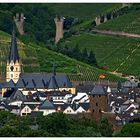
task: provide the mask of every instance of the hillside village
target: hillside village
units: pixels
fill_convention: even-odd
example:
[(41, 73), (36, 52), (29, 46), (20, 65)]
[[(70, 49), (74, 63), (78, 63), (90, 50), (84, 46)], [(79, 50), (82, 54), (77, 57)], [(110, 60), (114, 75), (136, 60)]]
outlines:
[[(124, 81), (119, 80), (113, 83), (108, 80), (107, 82), (102, 81), (105, 77), (104, 73), (99, 73), (98, 81), (75, 81), (70, 79), (67, 73), (63, 73), (57, 72), (56, 64), (53, 61), (51, 73), (47, 72), (33, 72), (27, 73), (22, 70), (22, 60), (19, 51), (19, 44), (17, 43), (16, 28), (22, 36), (24, 33), (23, 23), (24, 21), (24, 14), (18, 14), (18, 12), (14, 18), (15, 26), (13, 26), (13, 29), (10, 42), (10, 49), (8, 53), (5, 71), (6, 69), (5, 82), (3, 79), (0, 85), (0, 111), (7, 111), (12, 113), (18, 116), (30, 116), (34, 118), (39, 114), (46, 116), (53, 113), (58, 112), (62, 112), (65, 114), (74, 118), (87, 118), (99, 122), (103, 118), (107, 118), (109, 122), (113, 125), (113, 129), (116, 130), (117, 128), (135, 120), (139, 120), (140, 116), (140, 92), (139, 79), (135, 78), (135, 76), (131, 76), (127, 77)], [(60, 40), (60, 45), (63, 37), (63, 27), (64, 17), (57, 18), (57, 16), (54, 20), (56, 27), (56, 32), (54, 44), (57, 45)], [(95, 20), (96, 27), (102, 23), (117, 17), (121, 15), (120, 12), (120, 8), (119, 10), (114, 11), (112, 16), (108, 19), (105, 15), (103, 20), (102, 17), (96, 17)], [(131, 6), (128, 4), (123, 4), (122, 8)]]
[(1, 93), (0, 109), (2, 110), (9, 111), (17, 115), (24, 116), (29, 115), (33, 116), (38, 114), (38, 112), (42, 112), (43, 115), (47, 115), (54, 112), (62, 112), (69, 115), (77, 115), (89, 117), (98, 121), (105, 115), (109, 120), (112, 116), (114, 125), (121, 125), (131, 121), (140, 117), (139, 111), (140, 107), (140, 89), (134, 79), (132, 79), (123, 83), (118, 83), (117, 87), (110, 87), (110, 85), (95, 84), (78, 86), (76, 87), (70, 81), (66, 74), (57, 73), (55, 69), (55, 65), (53, 65), (53, 73), (21, 73), (21, 64), (20, 57), (18, 52), (15, 32), (14, 28), (12, 33), (10, 51), (9, 56), (7, 62), (7, 66), (6, 70), (7, 70), (6, 82), (1, 84), (1, 89), (2, 95)]

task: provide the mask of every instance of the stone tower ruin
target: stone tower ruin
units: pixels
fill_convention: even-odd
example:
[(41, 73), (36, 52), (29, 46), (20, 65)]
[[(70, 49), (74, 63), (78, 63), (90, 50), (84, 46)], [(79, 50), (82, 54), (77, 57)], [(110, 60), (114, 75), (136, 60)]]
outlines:
[(56, 27), (56, 33), (55, 40), (55, 44), (57, 44), (59, 40), (63, 38), (63, 28), (64, 18), (62, 17), (58, 18), (57, 15), (54, 19)]
[(107, 16), (106, 14), (104, 17), (104, 22), (107, 22), (108, 21)]
[(101, 20), (100, 16), (99, 16), (95, 18), (96, 26), (100, 25), (101, 24)]
[(19, 14), (20, 13), (16, 13), (16, 16), (14, 16), (14, 20), (17, 28), (20, 34), (20, 35), (24, 35), (24, 20), (25, 18), (23, 13)]

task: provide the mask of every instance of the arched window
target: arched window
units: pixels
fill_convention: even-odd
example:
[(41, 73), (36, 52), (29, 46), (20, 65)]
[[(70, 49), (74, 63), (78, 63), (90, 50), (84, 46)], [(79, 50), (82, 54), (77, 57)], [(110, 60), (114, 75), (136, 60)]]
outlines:
[(96, 106), (98, 106), (98, 103), (96, 103)]
[(13, 71), (14, 69), (13, 65), (12, 67), (11, 65), (10, 70)]

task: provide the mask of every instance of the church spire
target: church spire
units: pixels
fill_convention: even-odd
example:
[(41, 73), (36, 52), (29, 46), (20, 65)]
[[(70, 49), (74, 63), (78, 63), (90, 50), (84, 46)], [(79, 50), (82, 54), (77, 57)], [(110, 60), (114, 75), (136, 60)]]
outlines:
[(15, 29), (13, 26), (13, 30), (11, 40), (10, 52), (9, 57), (9, 62), (13, 61), (15, 63), (17, 60), (19, 63), (19, 56), (17, 46), (16, 36)]
[(55, 77), (56, 73), (56, 66), (54, 61), (53, 66), (53, 74)]

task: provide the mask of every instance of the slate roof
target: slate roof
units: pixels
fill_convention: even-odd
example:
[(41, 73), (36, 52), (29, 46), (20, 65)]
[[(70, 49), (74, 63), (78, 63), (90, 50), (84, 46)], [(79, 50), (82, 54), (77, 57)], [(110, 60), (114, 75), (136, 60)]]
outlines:
[(44, 102), (39, 105), (39, 109), (55, 109), (54, 105), (53, 105), (47, 98)]
[(85, 86), (80, 85), (75, 88), (77, 88), (77, 92), (87, 92), (85, 93), (91, 92), (92, 88), (93, 90), (94, 85), (83, 85)]
[(50, 78), (49, 83), (49, 84), (47, 88), (50, 89), (55, 89), (59, 88), (56, 80), (54, 75)]
[(138, 84), (134, 81), (130, 80), (132, 81), (126, 81), (123, 83), (122, 84), (123, 87), (131, 88), (132, 87), (137, 87)]
[(12, 79), (8, 82), (6, 82), (1, 85), (3, 88), (15, 88), (15, 84)]
[(33, 92), (33, 97), (47, 97), (47, 93), (43, 91), (38, 91), (34, 93)]
[(83, 109), (87, 111), (90, 107), (90, 104), (88, 103), (79, 103), (79, 104)]
[(102, 85), (95, 85), (92, 90), (90, 94), (93, 95), (107, 95), (107, 93), (105, 89)]
[(13, 61), (15, 63), (17, 59), (19, 62), (19, 56), (17, 46), (16, 37), (15, 30), (13, 27), (13, 30), (11, 40), (11, 44), (10, 49), (9, 60), (8, 58), (9, 62)]
[(53, 87), (57, 88), (55, 87), (63, 88), (67, 87), (71, 88), (72, 86), (72, 84), (66, 74), (56, 74), (54, 77), (52, 73), (46, 74), (48, 73), (22, 73), (21, 72), (20, 77), (16, 85), (17, 88), (37, 88), (41, 89), (46, 88), (49, 86), (49, 88), (55, 88)]
[(16, 89), (11, 95), (9, 98), (11, 100), (21, 100), (22, 101), (27, 100), (26, 96), (20, 91)]

